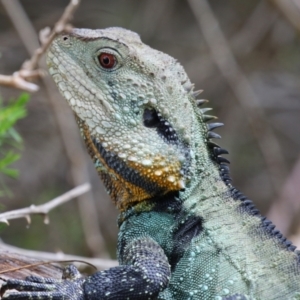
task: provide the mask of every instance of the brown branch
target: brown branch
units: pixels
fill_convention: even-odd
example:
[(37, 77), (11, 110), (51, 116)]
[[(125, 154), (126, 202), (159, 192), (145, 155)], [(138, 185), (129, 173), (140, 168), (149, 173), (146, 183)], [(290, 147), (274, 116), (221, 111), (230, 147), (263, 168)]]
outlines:
[[(299, 184), (300, 180), (300, 156), (294, 167), (291, 173), (286, 180), (283, 186), (282, 191), (278, 198), (272, 205), (269, 210), (268, 214), (268, 218), (272, 220), (284, 235), (287, 235), (296, 215), (300, 209), (300, 201), (299, 197), (300, 193), (300, 188)], [(299, 242), (298, 245), (300, 246)]]
[(21, 32), (23, 33), (19, 37), (22, 41), (31, 57), (32, 56), (37, 48), (39, 48), (39, 41), (37, 37), (33, 37), (28, 34), (28, 30), (29, 31), (35, 30), (33, 26), (26, 17), (26, 14), (19, 0), (2, 0), (1, 2), (13, 24), (17, 31), (18, 32), (22, 31)]
[(28, 80), (35, 77), (40, 77), (42, 73), (41, 72), (40, 70), (35, 70), (31, 72), (26, 70), (22, 70), (15, 72), (11, 75), (1, 75), (0, 73), (0, 85), (6, 86), (23, 90), (29, 92), (35, 92), (39, 90), (39, 86), (35, 84), (28, 81), (26, 80)]
[[(70, 168), (73, 184), (76, 186), (86, 182), (90, 182), (89, 175), (87, 169), (86, 157), (77, 133), (77, 129), (71, 113), (65, 102), (63, 102), (60, 96), (53, 92), (54, 86), (53, 81), (46, 75), (43, 79), (47, 96), (55, 118), (63, 146), (70, 163)], [(80, 217), (82, 222), (85, 239), (88, 247), (95, 256), (109, 256), (104, 249), (104, 240), (101, 233), (97, 213), (97, 209), (93, 195), (90, 192), (80, 197), (82, 198), (78, 202)], [(40, 33), (40, 38), (42, 45), (41, 50), (38, 49), (36, 53), (29, 62), (22, 65), (25, 67), (31, 69), (36, 65), (39, 60), (41, 54), (46, 51), (48, 46), (56, 35), (61, 32), (70, 28), (68, 23), (79, 3), (73, 0), (65, 10), (62, 16), (49, 35), (49, 28), (43, 29)], [(20, 37), (26, 36), (24, 43), (28, 40), (33, 41), (37, 39), (36, 34), (30, 21), (23, 9), (17, 16), (14, 12), (18, 11), (18, 7), (14, 7), (10, 9), (11, 13), (10, 16), (18, 32)], [(38, 63), (43, 69), (46, 68), (43, 61)], [(10, 0), (5, 0), (14, 3), (20, 3)], [(29, 46), (27, 46), (28, 53), (30, 51)], [(17, 26), (17, 24), (22, 24), (22, 26)]]
[[(50, 33), (47, 38), (43, 38), (41, 46), (34, 51), (30, 60), (24, 62), (20, 70), (11, 75), (0, 75), (0, 85), (8, 86), (30, 92), (34, 92), (39, 90), (39, 86), (34, 83), (27, 81), (35, 77), (41, 76), (44, 72), (34, 70), (38, 67), (38, 63), (48, 48), (55, 37), (63, 31), (67, 31), (70, 27), (69, 22), (78, 6), (79, 6), (80, 0), (71, 0), (69, 4), (66, 8), (63, 14)], [(23, 32), (26, 27), (29, 31), (33, 30), (31, 23), (27, 20), (26, 15), (19, 3), (20, 2), (9, 0), (2, 0), (2, 3), (11, 19), (18, 32)], [(25, 35), (27, 37), (31, 35), (26, 33), (20, 35), (27, 48), (28, 52), (32, 53), (32, 43), (36, 45), (35, 38), (31, 39), (31, 43), (28, 43), (24, 38)], [(27, 24), (22, 24), (21, 19), (24, 23), (24, 19)]]
[(55, 25), (53, 29), (50, 33), (47, 39), (44, 39), (42, 44), (41, 47), (36, 50), (34, 54), (29, 61), (25, 61), (22, 67), (23, 68), (28, 70), (32, 70), (36, 68), (38, 64), (39, 61), (44, 53), (45, 53), (56, 36), (64, 31), (66, 31), (70, 30), (71, 26), (70, 26), (69, 22), (73, 17), (74, 14), (80, 3), (80, 0), (71, 0), (69, 4), (65, 9), (63, 14), (59, 20)]
[(207, 0), (187, 0), (194, 14), (208, 46), (210, 50), (212, 59), (221, 72), (240, 104), (252, 130), (253, 135), (256, 139), (262, 155), (265, 161), (272, 184), (274, 190), (278, 193), (282, 182), (281, 178), (286, 176), (287, 172), (285, 163), (281, 151), (280, 146), (272, 129), (266, 121), (266, 117), (259, 103), (259, 99), (248, 79), (238, 64), (223, 33), (220, 28), (218, 21), (211, 8)]
[(289, 0), (291, 1), (285, 0), (269, 0), (270, 2), (274, 4), (285, 17), (290, 23), (293, 27), (300, 31), (300, 5), (299, 0)]
[(91, 189), (90, 184), (86, 183), (73, 189), (62, 195), (44, 204), (36, 206), (32, 205), (29, 207), (15, 210), (6, 212), (0, 214), (0, 222), (8, 224), (8, 220), (22, 218), (26, 218), (30, 224), (30, 215), (35, 215), (35, 214), (47, 216), (50, 211), (56, 207), (61, 205), (68, 201), (69, 201), (85, 193)]
[[(4, 242), (0, 241), (0, 245), (1, 251), (7, 251), (11, 253), (17, 253), (37, 260), (50, 261), (75, 260), (73, 261), (84, 261), (95, 266), (101, 270), (106, 269), (117, 266), (118, 262), (114, 260), (109, 259), (91, 258), (79, 256), (75, 255), (65, 254), (61, 252), (57, 253), (45, 252), (23, 249), (13, 246), (5, 244)], [(87, 265), (79, 263), (75, 263), (79, 268)]]
[(28, 270), (30, 270), (37, 267), (44, 266), (48, 265), (62, 263), (60, 264), (71, 263), (81, 263), (91, 267), (96, 270), (97, 270), (97, 267), (85, 261), (81, 260), (64, 260), (56, 261), (51, 260), (47, 261), (43, 261), (35, 263), (32, 263), (22, 266), (15, 267), (0, 271), (0, 276), (3, 274), (11, 273), (12, 272), (16, 272), (27, 269)]
[(255, 48), (263, 39), (270, 30), (278, 18), (278, 13), (269, 3), (265, 1), (260, 1), (257, 5), (249, 17), (245, 21), (242, 28), (229, 40), (230, 44), (233, 51), (236, 56), (246, 55), (255, 49)]

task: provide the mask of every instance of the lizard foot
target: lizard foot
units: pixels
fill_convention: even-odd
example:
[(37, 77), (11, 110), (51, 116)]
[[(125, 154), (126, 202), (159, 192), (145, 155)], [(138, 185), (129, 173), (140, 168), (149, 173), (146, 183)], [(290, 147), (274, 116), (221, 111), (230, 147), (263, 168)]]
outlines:
[[(23, 280), (16, 280), (12, 279), (7, 281), (1, 288), (1, 295), (2, 299), (10, 300), (14, 299), (23, 300), (31, 299), (32, 300), (70, 300), (84, 300), (83, 291), (83, 284), (85, 279), (81, 277), (80, 273), (74, 265), (69, 265), (63, 270), (62, 279), (60, 280), (55, 279), (51, 278), (46, 278), (34, 276), (30, 276)], [(13, 289), (19, 292), (11, 292), (4, 295), (5, 292)]]

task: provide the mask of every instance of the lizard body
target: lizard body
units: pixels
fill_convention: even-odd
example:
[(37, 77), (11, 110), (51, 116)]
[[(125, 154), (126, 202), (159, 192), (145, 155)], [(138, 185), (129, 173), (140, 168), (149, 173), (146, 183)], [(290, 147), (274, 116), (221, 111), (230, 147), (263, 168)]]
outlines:
[(226, 159), (220, 156), (227, 153), (211, 140), (220, 137), (212, 131), (222, 123), (207, 123), (215, 117), (205, 114), (209, 110), (199, 107), (206, 101), (196, 100), (197, 94), (181, 65), (173, 58), (142, 43), (137, 34), (121, 28), (109, 28), (104, 30), (75, 29), (56, 38), (48, 53), (49, 70), (62, 94), (72, 108), (89, 152), (109, 194), (120, 211), (119, 223), (118, 254), (120, 266), (84, 278), (72, 267), (68, 268), (63, 281), (53, 281), (34, 277), (24, 281), (9, 281), (2, 290), (17, 288), (20, 292), (9, 295), (4, 299), (159, 299), (172, 300), (213, 299), (217, 300), (258, 299), (300, 299), (300, 257), (294, 246), (282, 236), (266, 218), (262, 217), (251, 201), (232, 186)]

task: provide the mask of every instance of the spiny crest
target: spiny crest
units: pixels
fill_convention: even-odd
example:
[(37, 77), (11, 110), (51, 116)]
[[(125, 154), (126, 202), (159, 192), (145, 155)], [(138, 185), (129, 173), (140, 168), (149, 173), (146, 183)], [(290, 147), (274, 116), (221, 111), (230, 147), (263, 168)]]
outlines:
[[(222, 136), (212, 131), (218, 128), (224, 126), (224, 124), (219, 122), (207, 123), (218, 118), (216, 116), (205, 114), (213, 109), (211, 108), (202, 108), (202, 104), (203, 105), (209, 102), (207, 99), (196, 99), (196, 97), (200, 95), (204, 90), (199, 90), (193, 92), (194, 84), (187, 84), (187, 82), (182, 82), (183, 86), (189, 95), (191, 95), (200, 111), (202, 116), (202, 120), (207, 124), (207, 136), (208, 142), (207, 144), (211, 154), (212, 159), (217, 162), (220, 166), (220, 170), (221, 176), (227, 185), (229, 185), (231, 181), (229, 174), (229, 167), (224, 164), (229, 164), (229, 161), (225, 158), (220, 155), (228, 154), (228, 151), (222, 148), (217, 144), (211, 141), (211, 139), (220, 139)], [(226, 169), (226, 174), (223, 174), (225, 169)], [(227, 167), (224, 169), (223, 167)]]
[[(230, 190), (231, 194), (234, 200), (241, 201), (240, 209), (244, 212), (246, 212), (251, 215), (259, 217), (261, 221), (260, 225), (263, 231), (272, 237), (276, 238), (279, 243), (289, 251), (294, 252), (297, 254), (298, 260), (300, 263), (300, 253), (299, 251), (295, 251), (297, 247), (293, 245), (291, 241), (284, 237), (282, 233), (278, 230), (272, 222), (265, 217), (261, 216), (260, 212), (259, 211), (255, 206), (253, 202), (244, 195), (237, 189), (235, 187), (231, 187)], [(225, 170), (224, 165), (223, 168), (223, 173), (225, 174), (229, 172), (229, 169)]]
[[(221, 136), (212, 131), (223, 126), (223, 123), (216, 122), (214, 123), (207, 123), (207, 136), (208, 142), (207, 144), (211, 154), (212, 159), (219, 164), (219, 170), (221, 178), (230, 189), (231, 194), (235, 200), (241, 201), (240, 209), (245, 212), (251, 215), (261, 217), (261, 226), (264, 231), (272, 237), (275, 237), (278, 241), (284, 247), (289, 251), (297, 253), (299, 262), (300, 260), (300, 252), (295, 251), (296, 247), (292, 243), (292, 242), (286, 239), (280, 231), (276, 229), (274, 224), (269, 220), (265, 217), (262, 217), (259, 211), (255, 206), (253, 202), (245, 196), (237, 189), (231, 185), (232, 180), (230, 176), (230, 170), (228, 165), (230, 162), (225, 158), (220, 155), (228, 154), (227, 150), (222, 148), (211, 140), (216, 138), (220, 140)], [(209, 101), (205, 99), (197, 99), (195, 98), (203, 92), (201, 90), (194, 92), (192, 91), (193, 85), (192, 88), (187, 91), (195, 100), (197, 107), (199, 107), (204, 122), (208, 122), (214, 119), (217, 119), (217, 117), (210, 115), (206, 115), (206, 112), (211, 111), (213, 108), (201, 108), (202, 105), (207, 103)]]

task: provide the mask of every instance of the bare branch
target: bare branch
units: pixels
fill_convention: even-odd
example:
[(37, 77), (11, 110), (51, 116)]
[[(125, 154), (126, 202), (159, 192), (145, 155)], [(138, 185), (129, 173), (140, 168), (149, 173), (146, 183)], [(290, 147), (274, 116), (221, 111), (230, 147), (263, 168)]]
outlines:
[(242, 28), (230, 39), (230, 43), (234, 53), (239, 56), (243, 55), (248, 54), (259, 44), (270, 30), (278, 18), (278, 13), (269, 3), (265, 1), (260, 1), (257, 5), (250, 16), (246, 19), (244, 23)]
[[(106, 269), (117, 266), (118, 264), (117, 260), (106, 259), (94, 258), (90, 258), (62, 253), (62, 252), (57, 253), (45, 252), (35, 251), (31, 250), (23, 249), (6, 244), (0, 241), (0, 245), (1, 251), (8, 251), (14, 253), (16, 253), (39, 260), (44, 261), (49, 261), (76, 260), (85, 261), (97, 267), (99, 270)], [(77, 263), (73, 263), (79, 267), (86, 267), (86, 265), (81, 263)]]
[(56, 207), (61, 205), (68, 201), (69, 201), (85, 193), (91, 189), (90, 184), (86, 183), (73, 189), (66, 193), (44, 204), (36, 206), (32, 205), (29, 207), (15, 210), (6, 212), (0, 214), (0, 222), (7, 223), (8, 225), (8, 220), (22, 218), (26, 218), (29, 223), (30, 221), (30, 215), (38, 214), (47, 216), (47, 215), (50, 211)]
[[(296, 215), (300, 209), (300, 202), (299, 200), (300, 188), (299, 184), (300, 180), (300, 156), (292, 171), (286, 180), (283, 186), (281, 193), (271, 206), (267, 215), (276, 225), (284, 235), (287, 235)], [(300, 246), (300, 243), (297, 244)]]
[[(35, 92), (39, 89), (39, 85), (27, 81), (35, 77), (36, 72), (40, 77), (44, 73), (40, 71), (33, 71), (36, 69), (41, 58), (45, 53), (53, 40), (60, 32), (69, 30), (70, 28), (69, 22), (78, 6), (79, 6), (80, 0), (71, 0), (61, 17), (47, 37), (47, 38), (43, 35), (42, 43), (40, 47), (35, 50), (30, 60), (24, 62), (20, 71), (15, 72), (13, 75), (0, 75), (0, 85), (8, 86), (30, 92)], [(27, 19), (27, 17), (19, 3), (20, 2), (9, 0), (2, 0), (2, 3), (11, 19), (15, 27), (19, 33), (25, 30), (22, 28), (32, 27), (31, 23)], [(32, 43), (36, 44), (35, 39), (32, 39), (30, 43), (23, 40), (29, 53), (32, 53)], [(29, 35), (24, 33), (25, 34), (20, 34), (21, 38)], [(21, 25), (25, 22), (27, 26)]]
[(59, 20), (55, 25), (53, 29), (50, 33), (47, 39), (43, 39), (43, 42), (40, 48), (37, 49), (34, 54), (29, 61), (27, 61), (23, 64), (22, 68), (28, 70), (32, 70), (36, 68), (40, 59), (44, 53), (45, 53), (56, 36), (64, 31), (68, 31), (71, 27), (69, 23), (73, 16), (80, 3), (80, 0), (71, 0), (69, 4), (65, 9), (63, 14)]
[[(26, 80), (30, 77), (33, 78), (35, 73), (39, 71), (34, 71), (31, 75), (29, 71), (26, 72), (31, 76), (27, 77), (23, 75), (24, 70), (19, 70), (21, 71), (14, 72), (13, 75), (1, 75), (0, 73), (0, 85), (11, 87), (23, 90), (29, 92), (35, 92), (39, 90), (39, 86)], [(40, 76), (40, 75), (41, 74), (37, 75)]]
[(259, 103), (259, 99), (247, 77), (243, 72), (235, 58), (215, 16), (207, 0), (187, 0), (190, 5), (209, 48), (210, 48), (211, 56), (216, 65), (220, 70), (239, 102), (251, 127), (253, 135), (256, 139), (262, 155), (265, 161), (272, 184), (274, 190), (278, 193), (282, 182), (281, 178), (287, 175), (287, 169), (282, 155), (280, 146), (272, 129), (265, 120), (266, 120), (264, 112)]
[(289, 0), (291, 1), (283, 0), (270, 0), (281, 12), (283, 14), (293, 27), (295, 27), (299, 32), (300, 30), (300, 4), (299, 0)]
[[(56, 121), (58, 129), (64, 149), (70, 163), (70, 172), (72, 177), (73, 185), (77, 186), (85, 182), (90, 182), (90, 180), (87, 168), (85, 152), (82, 147), (81, 141), (77, 132), (77, 127), (73, 115), (66, 103), (62, 101), (61, 96), (53, 93), (53, 80), (46, 76), (42, 78), (49, 103)], [(93, 255), (103, 257), (108, 255), (105, 250), (105, 243), (100, 229), (95, 200), (92, 193), (90, 192), (80, 197), (78, 202), (80, 218), (83, 226), (84, 235), (89, 249)], [(70, 28), (68, 23), (80, 1), (71, 1), (59, 21), (57, 22), (52, 31), (48, 28), (41, 30), (39, 36), (42, 46), (36, 56), (34, 54), (31, 60), (22, 66), (26, 68), (32, 69), (38, 60), (38, 55), (44, 52), (55, 36), (61, 32)], [(37, 40), (37, 35), (33, 27), (29, 18), (23, 10), (16, 15), (17, 7), (10, 15), (14, 23), (19, 24), (20, 22), (19, 18), (21, 17), (23, 26), (19, 26), (15, 25), (20, 37), (26, 35), (26, 40), (32, 41)], [(38, 64), (44, 70), (45, 64), (42, 59)], [(16, 0), (1, 0), (4, 1), (9, 1), (17, 4)], [(29, 45), (24, 41), (28, 51), (30, 53)]]

